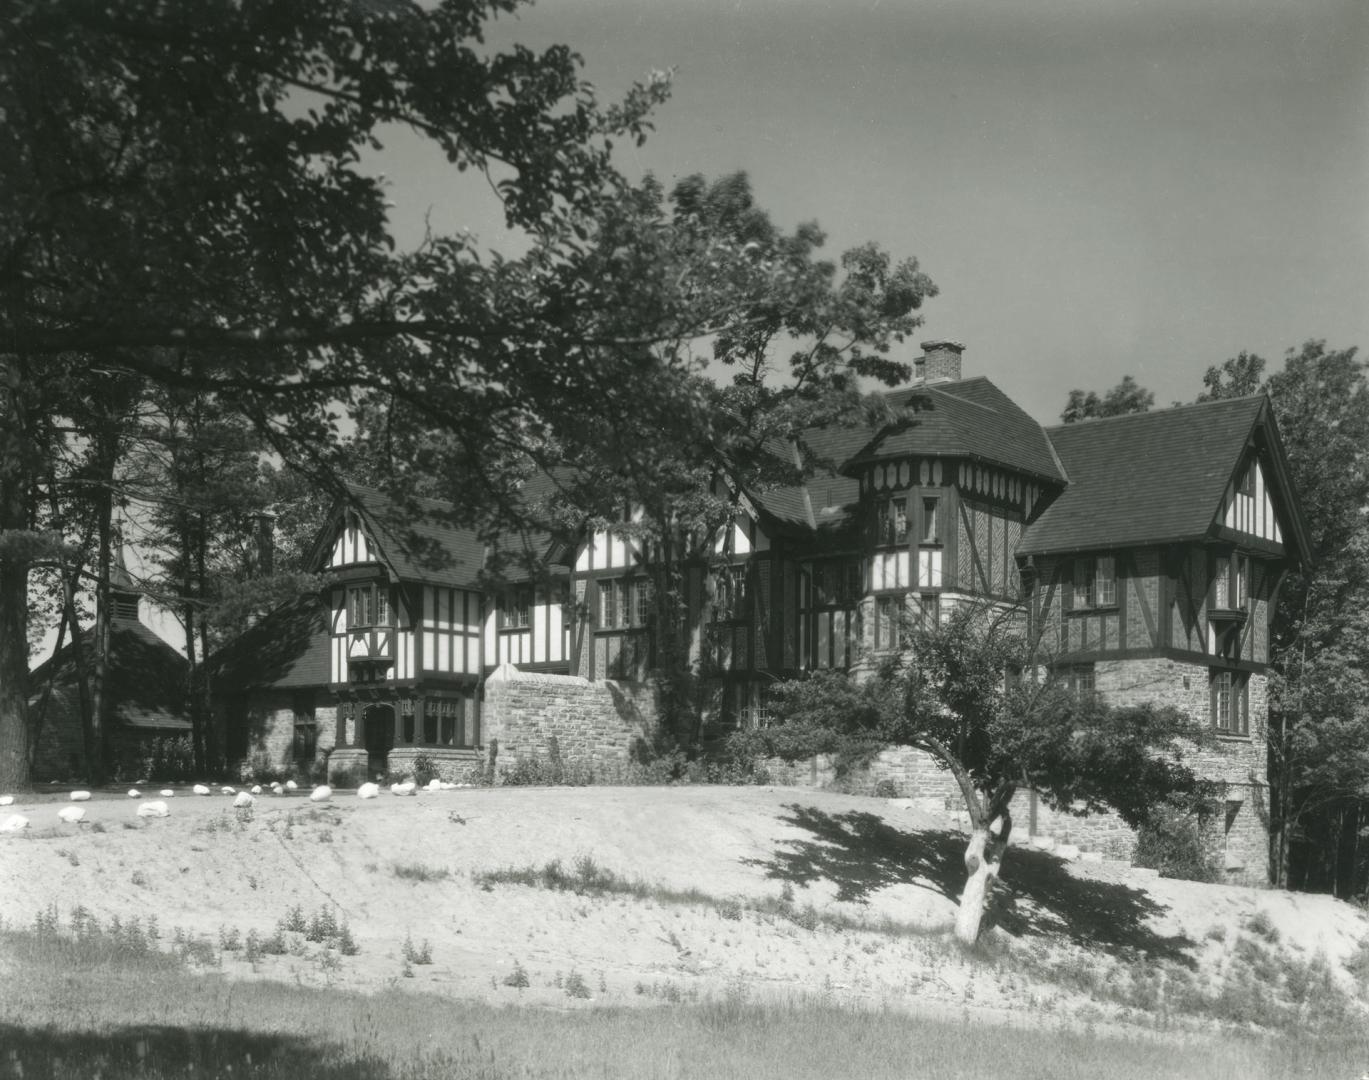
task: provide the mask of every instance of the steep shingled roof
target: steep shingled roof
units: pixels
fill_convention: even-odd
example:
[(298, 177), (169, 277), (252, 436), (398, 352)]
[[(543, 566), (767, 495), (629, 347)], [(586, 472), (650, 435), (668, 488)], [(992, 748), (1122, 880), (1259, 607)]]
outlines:
[[(995, 463), (1060, 483), (1066, 480), (1043, 428), (984, 376), (950, 382), (917, 385), (884, 394), (891, 408), (897, 412), (919, 397), (919, 408), (902, 421), (881, 427), (868, 425), (808, 430), (803, 437), (810, 461), (816, 458), (847, 475), (859, 462), (912, 454), (965, 457)], [(860, 498), (857, 480), (822, 469), (802, 485), (778, 488), (755, 495), (756, 503), (783, 526), (832, 531), (851, 524), (851, 511)]]
[[(186, 705), (187, 659), (149, 628), (134, 619), (114, 617), (110, 623), (109, 688), (112, 716), (116, 724), (173, 731), (187, 731), (191, 728)], [(77, 668), (74, 643), (70, 643), (32, 671), (29, 680), (31, 706), (41, 700), (50, 678), (54, 688), (50, 709), (55, 713), (64, 709), (79, 709)], [(88, 663), (93, 656), (95, 628), (81, 630), (82, 645), (87, 651)]]
[(1069, 476), (1070, 484), (1026, 530), (1018, 554), (1041, 554), (1198, 539), (1209, 534), (1228, 483), (1257, 422), (1265, 418), (1268, 399), (1257, 395), (1053, 427), (1046, 430)]
[(1065, 481), (1043, 428), (986, 377), (978, 376), (957, 381), (914, 386), (886, 395), (893, 408), (905, 407), (914, 397), (921, 399), (916, 410), (904, 422), (890, 425), (874, 435), (845, 462), (845, 471), (866, 460), (913, 454), (966, 457), (1034, 474), (1049, 481)]
[(209, 663), (219, 690), (229, 693), (250, 689), (271, 687), (286, 689), (326, 685), (330, 679), (328, 607), (319, 595), (300, 596), (277, 607), (212, 656)]
[(401, 579), (448, 587), (464, 587), (474, 585), (486, 562), (486, 549), (475, 530), (448, 523), (452, 509), (451, 504), (421, 497), (413, 500), (419, 515), (407, 514), (398, 502), (380, 490), (349, 484), (349, 491), (361, 509), (373, 539), (396, 576)]

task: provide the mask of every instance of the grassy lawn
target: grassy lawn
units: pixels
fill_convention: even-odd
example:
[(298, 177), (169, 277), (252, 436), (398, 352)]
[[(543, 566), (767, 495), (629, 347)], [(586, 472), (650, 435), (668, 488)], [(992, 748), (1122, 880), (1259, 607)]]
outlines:
[(171, 953), (102, 934), (78, 943), (67, 933), (24, 930), (0, 935), (0, 1075), (25, 1077), (115, 1077), (464, 1078), (499, 1080), (506, 1077), (749, 1078), (1015, 1077), (1084, 1080), (1199, 1076), (1209, 1080), (1306, 1076), (1354, 1078), (1369, 1066), (1369, 1038), (1320, 1039), (1294, 1034), (1270, 1039), (1127, 1037), (1038, 1026), (1025, 1014), (997, 1024), (977, 1018), (920, 1019), (889, 1011), (853, 1011), (814, 998), (773, 1005), (748, 1001), (741, 993), (693, 1001), (658, 995), (647, 1008), (605, 1008), (586, 1000), (558, 1010), (470, 1003), (394, 988), (372, 995), (267, 982), (237, 982), (199, 970)]

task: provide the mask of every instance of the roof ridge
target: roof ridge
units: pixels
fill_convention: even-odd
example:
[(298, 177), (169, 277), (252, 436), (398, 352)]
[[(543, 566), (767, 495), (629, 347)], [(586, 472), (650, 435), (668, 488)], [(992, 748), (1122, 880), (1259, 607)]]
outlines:
[(1255, 394), (1197, 402), (1186, 402), (1160, 408), (1105, 417), (1092, 417), (1072, 422), (1064, 422), (1042, 429), (1049, 433), (1064, 430), (1077, 430), (1084, 426), (1093, 426), (1121, 421), (1134, 421), (1170, 415), (1192, 409), (1253, 403), (1268, 398), (1263, 392)]
[(939, 386), (926, 388), (930, 391), (944, 396), (953, 398), (958, 402), (989, 412), (996, 416), (1000, 416), (1003, 414), (997, 409), (992, 407), (952, 393), (943, 389)]

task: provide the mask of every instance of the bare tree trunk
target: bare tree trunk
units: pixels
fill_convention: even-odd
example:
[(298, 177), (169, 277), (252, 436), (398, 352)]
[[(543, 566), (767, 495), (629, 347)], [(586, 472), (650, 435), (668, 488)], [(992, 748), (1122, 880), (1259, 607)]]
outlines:
[[(36, 750), (40, 743), (53, 686), (59, 667), (57, 660), (64, 646), (70, 611), (69, 607), (64, 604), (59, 624), (58, 633), (52, 654), (48, 677), (36, 713), (30, 713), (30, 728), (28, 740), (28, 760), (31, 774)], [(66, 578), (64, 573), (63, 580), (65, 586)]]
[[(977, 942), (984, 912), (992, 895), (994, 885), (999, 879), (1001, 864), (1011, 830), (1011, 820), (1006, 810), (993, 822), (983, 822), (973, 829), (964, 857), (967, 874), (967, 881), (959, 903), (955, 925), (955, 936), (963, 945), (972, 946)], [(1000, 826), (996, 832), (993, 828), (994, 824)]]
[[(20, 546), (0, 548), (0, 791), (10, 792), (27, 787), (29, 780), (27, 697), (28, 665), (27, 628), (29, 559)], [(23, 376), (18, 362), (0, 361), (0, 541), (5, 532), (26, 530), (30, 525), (26, 498), (30, 472), (27, 466), (31, 453), (27, 437), (28, 426), (23, 391)]]
[(111, 618), (110, 571), (113, 557), (112, 498), (109, 488), (105, 487), (98, 497), (97, 511), (96, 596), (95, 626), (93, 646), (94, 658), (91, 686), (92, 705), (90, 729), (83, 733), (87, 759), (86, 766), (87, 780), (93, 787), (103, 783), (110, 741), (109, 724), (113, 706), (110, 684)]
[(188, 572), (184, 577), (187, 596), (183, 609), (182, 619), (185, 631), (187, 660), (187, 705), (190, 711), (193, 767), (198, 775), (206, 776), (207, 764), (205, 729), (203, 718), (198, 708), (196, 688), (198, 668), (196, 636), (197, 632), (195, 603), (189, 596), (191, 585)]

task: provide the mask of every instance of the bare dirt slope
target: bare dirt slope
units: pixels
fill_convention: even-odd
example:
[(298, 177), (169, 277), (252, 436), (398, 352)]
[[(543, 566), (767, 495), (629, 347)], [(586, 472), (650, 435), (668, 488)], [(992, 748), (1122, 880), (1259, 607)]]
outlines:
[[(317, 807), (302, 796), (261, 797), (250, 811), (234, 811), (228, 797), (177, 794), (168, 819), (139, 820), (134, 800), (97, 794), (80, 826), (58, 822), (56, 797), (9, 807), (32, 821), (26, 833), (0, 837), (0, 913), (10, 927), (28, 924), (53, 903), (64, 916), (78, 903), (102, 918), (156, 915), (165, 939), (176, 929), (218, 943), (221, 929), (269, 936), (290, 908), (334, 910), (350, 927), (361, 952), (338, 962), (313, 948), (248, 964), (240, 953), (224, 953), (224, 972), (372, 989), (394, 984), (463, 996), (564, 1005), (570, 972), (581, 974), (595, 1001), (625, 1004), (741, 992), (757, 996), (819, 994), (855, 1005), (1076, 1013), (1090, 993), (1042, 971), (1059, 964), (1170, 961), (1215, 974), (1257, 912), (1279, 949), (1296, 959), (1323, 955), (1340, 982), (1369, 931), (1363, 912), (1330, 898), (1162, 880), (1116, 865), (1072, 865), (1044, 852), (1013, 851), (1004, 863), (1012, 894), (996, 913), (998, 960), (966, 959), (945, 940), (961, 878), (959, 838), (937, 819), (878, 800), (791, 788), (678, 787), (674, 788), (470, 789), (366, 800), (342, 792)], [(479, 872), (560, 861), (568, 870), (585, 857), (622, 878), (740, 903), (742, 907), (622, 895), (592, 896), (474, 880)], [(403, 983), (405, 939), (429, 943), (433, 961)], [(1037, 960), (1019, 975), (1008, 958), (1023, 948)], [(505, 985), (518, 964), (531, 984), (521, 991)]]

